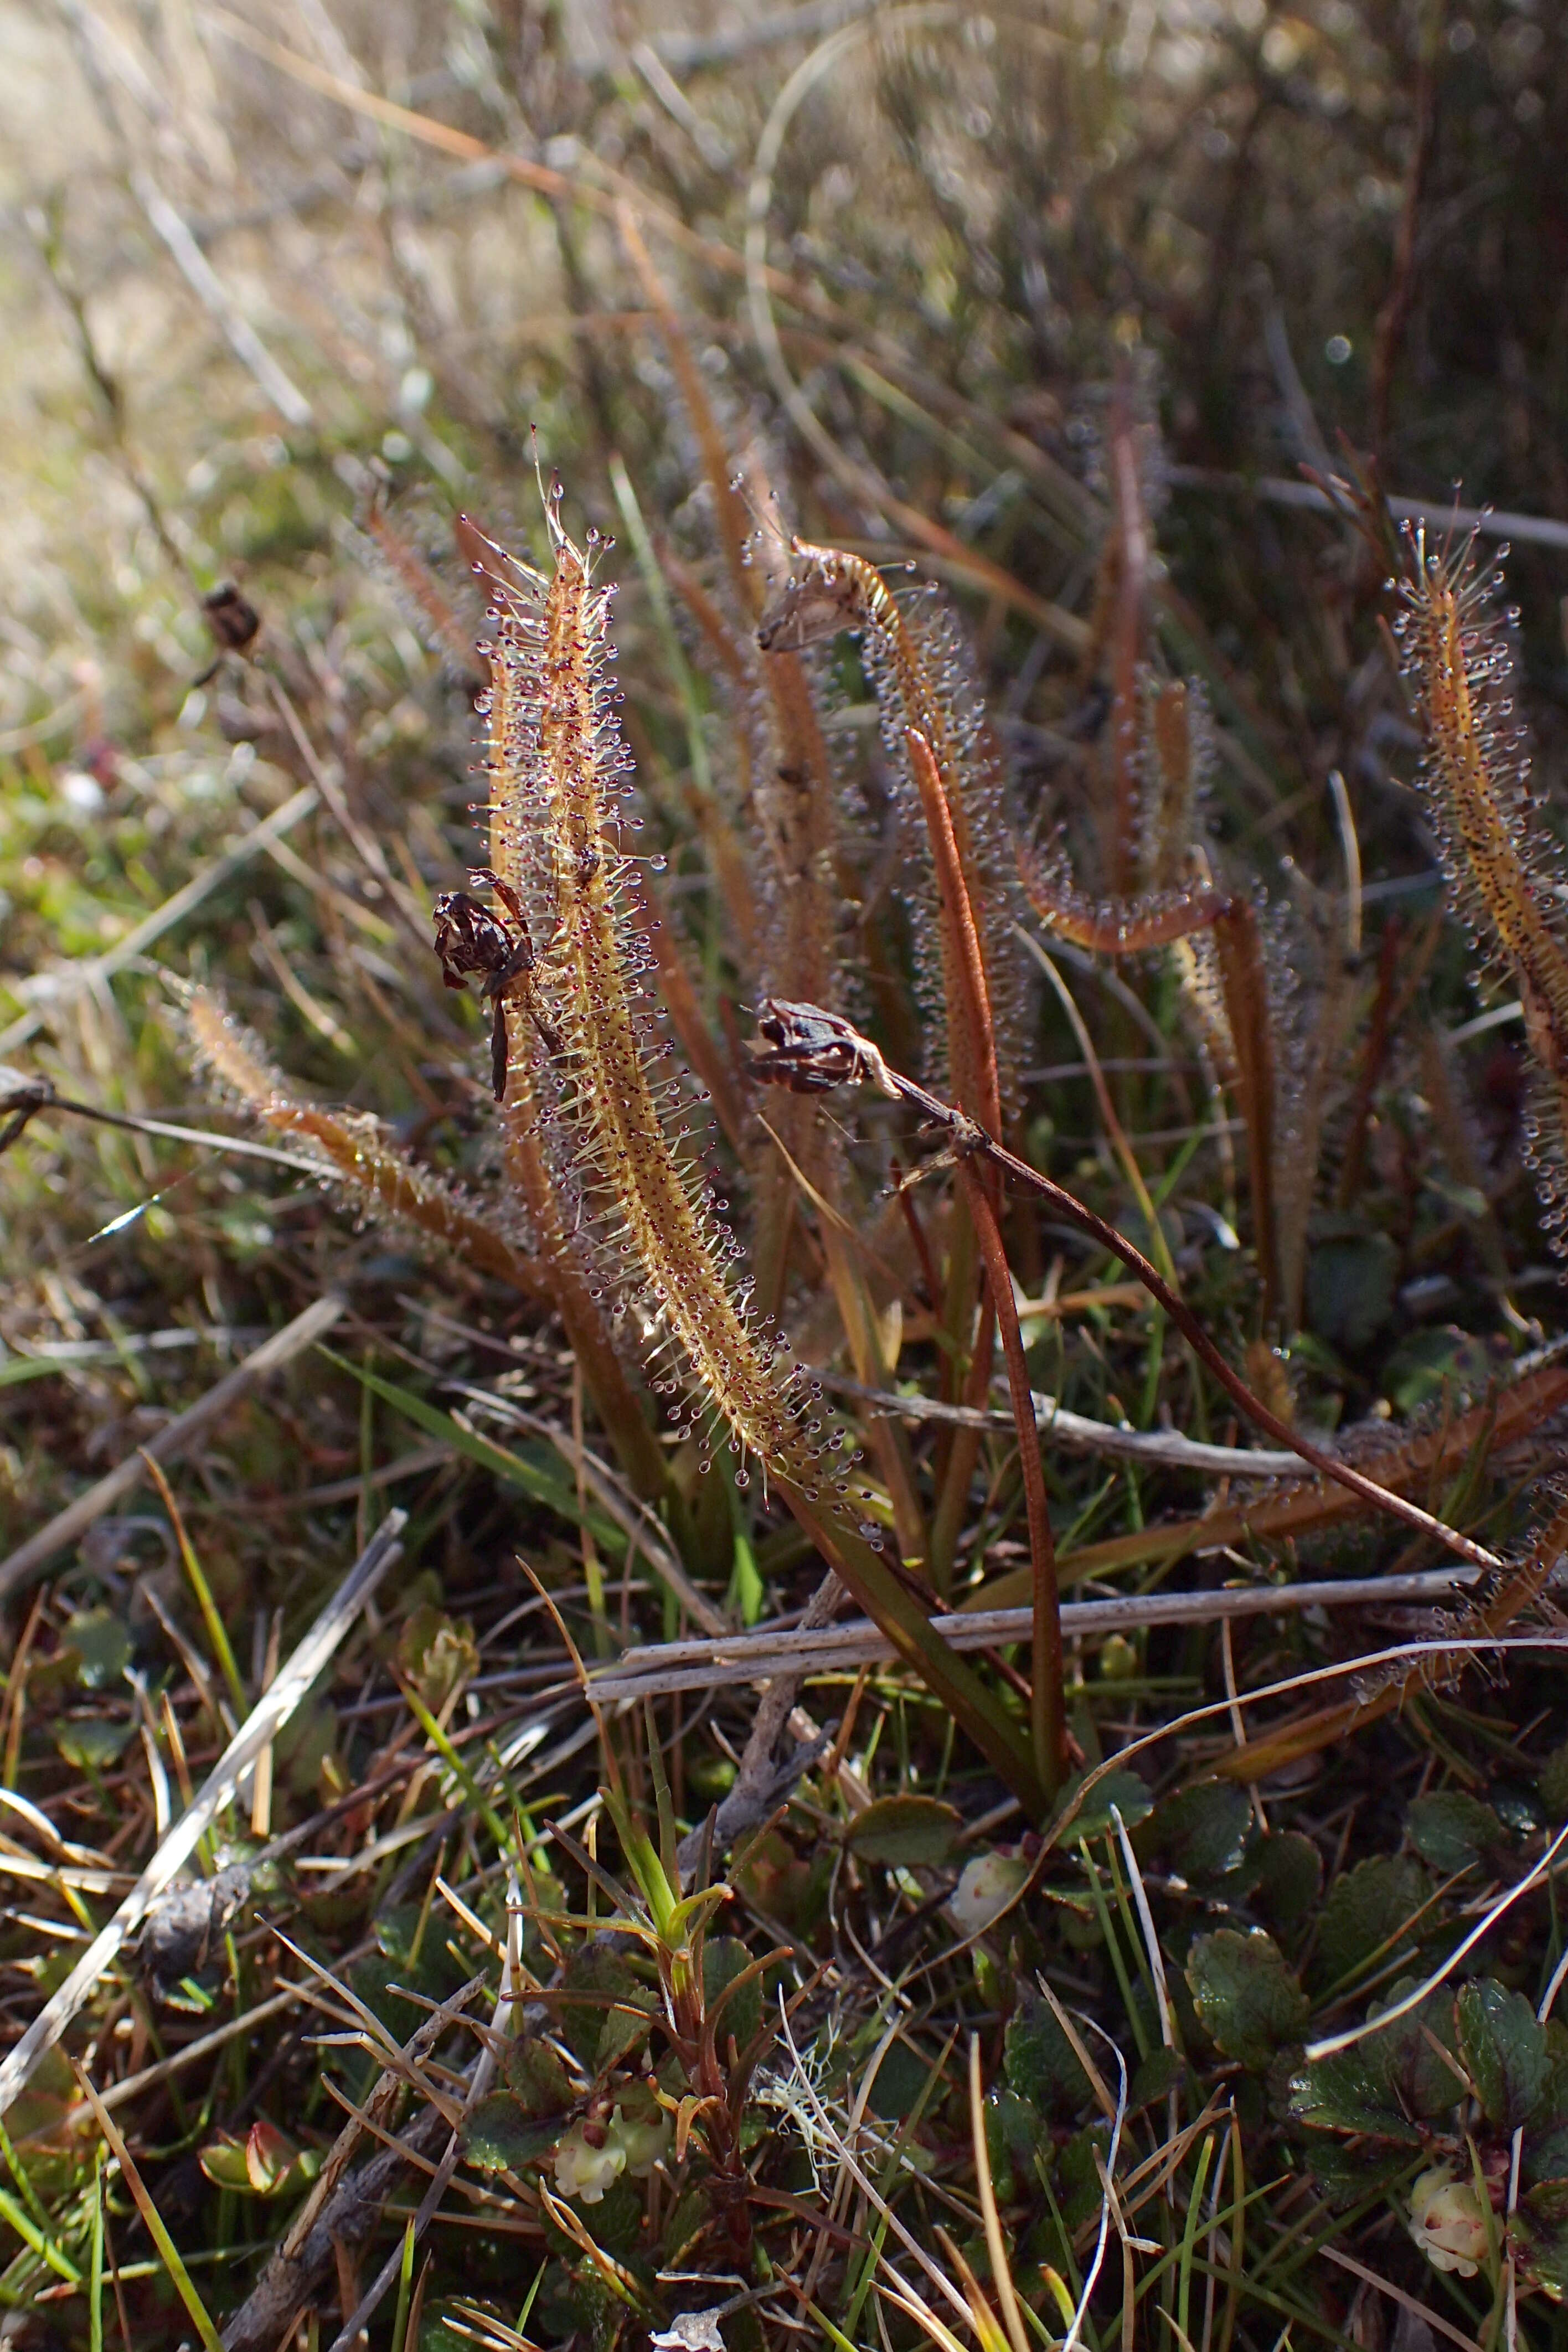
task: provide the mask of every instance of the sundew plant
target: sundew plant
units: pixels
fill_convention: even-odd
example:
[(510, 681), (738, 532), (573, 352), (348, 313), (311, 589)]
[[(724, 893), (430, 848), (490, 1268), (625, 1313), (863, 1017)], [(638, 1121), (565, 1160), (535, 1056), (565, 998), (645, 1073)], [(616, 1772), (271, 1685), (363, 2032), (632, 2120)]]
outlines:
[(0, 33), (8, 221), (0, 648), (0, 2336), (63, 2352), (1184, 2352), (1568, 2350), (1568, 1738), (1561, 1704), (1568, 1402), (1562, 1304), (1568, 960), (1563, 897), (1563, 182), (1564, 29), (1541, 8), (953, 8), (309, 7), (114, 9), (92, 1)]

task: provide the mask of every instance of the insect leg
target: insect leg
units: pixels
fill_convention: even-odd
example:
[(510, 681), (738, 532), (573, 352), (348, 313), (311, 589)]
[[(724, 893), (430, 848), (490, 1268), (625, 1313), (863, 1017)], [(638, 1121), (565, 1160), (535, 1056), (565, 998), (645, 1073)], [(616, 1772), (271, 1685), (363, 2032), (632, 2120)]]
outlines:
[(493, 1003), (491, 1047), (492, 1053), (492, 1087), (495, 1100), (499, 1103), (504, 1102), (510, 1058), (510, 1039), (504, 999), (498, 992)]

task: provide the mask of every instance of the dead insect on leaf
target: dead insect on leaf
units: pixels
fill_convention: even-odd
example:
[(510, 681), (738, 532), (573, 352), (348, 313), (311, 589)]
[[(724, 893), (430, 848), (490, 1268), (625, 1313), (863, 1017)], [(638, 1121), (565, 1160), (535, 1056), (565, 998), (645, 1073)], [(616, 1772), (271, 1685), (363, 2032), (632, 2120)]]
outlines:
[(193, 683), (192, 691), (209, 684), (228, 655), (243, 656), (250, 649), (261, 628), (261, 616), (256, 608), (232, 582), (223, 582), (201, 598), (201, 610), (218, 648), (215, 659)]
[(435, 946), (447, 988), (462, 990), (467, 974), (481, 974), (480, 994), (492, 1005), (492, 1087), (497, 1102), (504, 1100), (510, 1055), (506, 1003), (508, 990), (521, 981), (520, 997), (549, 1050), (559, 1056), (563, 1049), (560, 1035), (538, 1008), (531, 983), (536, 962), (526, 913), (515, 891), (488, 867), (471, 872), (471, 882), (489, 888), (503, 906), (511, 927), (466, 891), (441, 893), (434, 905)]
[(756, 631), (756, 643), (763, 654), (796, 653), (823, 643), (846, 629), (859, 625), (858, 581), (848, 581), (824, 566), (789, 583), (762, 618)]
[(844, 1084), (870, 1082), (889, 1093), (881, 1055), (846, 1021), (814, 1005), (767, 997), (759, 1007), (759, 1039), (752, 1041), (752, 1074), (763, 1083), (780, 1084), (797, 1095), (826, 1092)]

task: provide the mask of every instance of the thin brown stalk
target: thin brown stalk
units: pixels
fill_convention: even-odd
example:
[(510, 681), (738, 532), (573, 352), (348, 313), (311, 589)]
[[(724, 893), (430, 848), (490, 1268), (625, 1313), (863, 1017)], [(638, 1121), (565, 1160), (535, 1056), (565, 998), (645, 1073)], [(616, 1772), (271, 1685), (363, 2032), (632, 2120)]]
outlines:
[(1275, 1151), (1276, 1077), (1268, 1017), (1268, 976), (1257, 912), (1247, 897), (1204, 887), (1098, 908), (1058, 883), (1037, 855), (1025, 853), (1019, 867), (1028, 898), (1048, 930), (1092, 951), (1114, 954), (1144, 952), (1153, 946), (1172, 944), (1206, 929), (1213, 934), (1226, 1030), (1224, 1076), (1234, 1087), (1247, 1138), (1255, 1239), (1266, 1328), (1275, 1319), (1279, 1294)]
[[(949, 798), (931, 743), (918, 728), (905, 730), (905, 744), (921, 799), (936, 877), (943, 964), (957, 990), (957, 1004), (950, 1001), (950, 1034), (957, 1027), (963, 1039), (963, 1065), (973, 1073), (976, 1116), (993, 1137), (1001, 1138), (1002, 1122), (995, 1038), (984, 960)], [(931, 1559), (940, 1583), (950, 1574), (979, 1451), (979, 1438), (961, 1429), (949, 1449), (932, 1528)], [(989, 1393), (995, 1315), (1001, 1310), (994, 1301), (983, 1304), (978, 1332), (966, 1376), (964, 1402), (979, 1405)], [(958, 1280), (950, 1276), (949, 1328), (955, 1307), (967, 1315), (970, 1292), (963, 1255), (955, 1234), (953, 1256)]]
[(1436, 129), (1436, 54), (1447, 12), (1442, 0), (1426, 0), (1420, 26), (1415, 100), (1415, 135), (1410, 147), (1401, 213), (1395, 235), (1390, 285), (1374, 320), (1371, 376), (1373, 455), (1381, 458), (1388, 441), (1394, 375), (1415, 295), (1418, 228), (1421, 205), (1434, 154)]
[(1002, 1130), (996, 1047), (988, 979), (968, 880), (961, 856), (952, 810), (930, 740), (917, 728), (905, 730), (905, 741), (924, 814), (937, 883), (939, 920), (942, 928), (944, 965), (956, 978), (967, 1038), (966, 1062), (973, 1074), (974, 1099), (963, 1106), (997, 1139)]
[(1005, 1244), (987, 1191), (969, 1160), (959, 1160), (959, 1174), (978, 1240), (1005, 1360), (1017, 1437), (1030, 1547), (1033, 1617), (1030, 1720), (1037, 1771), (1053, 1797), (1067, 1775), (1064, 1667), (1056, 1560), (1037, 1426)]
[[(1346, 1462), (1330, 1455), (1277, 1417), (1232, 1369), (1200, 1321), (1132, 1242), (1070, 1193), (990, 1138), (972, 1118), (889, 1066), (875, 1045), (821, 1008), (795, 1006), (790, 1010), (806, 1032), (834, 1040), (834, 1069), (847, 1083), (874, 1083), (879, 1090), (915, 1108), (950, 1137), (950, 1148), (957, 1156), (983, 1155), (1003, 1174), (1047, 1201), (1055, 1211), (1125, 1264), (1169, 1316), (1202, 1361), (1249, 1420), (1317, 1471), (1479, 1568), (1500, 1568), (1500, 1558), (1412, 1502), (1384, 1488)], [(770, 1076), (770, 1051), (759, 1049), (754, 1065), (759, 1078)]]

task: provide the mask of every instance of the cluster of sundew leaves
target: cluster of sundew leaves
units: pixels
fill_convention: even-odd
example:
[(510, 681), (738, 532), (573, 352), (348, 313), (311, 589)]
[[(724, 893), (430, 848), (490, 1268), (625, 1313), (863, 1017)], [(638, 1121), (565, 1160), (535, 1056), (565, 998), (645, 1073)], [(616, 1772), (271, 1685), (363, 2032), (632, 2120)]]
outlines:
[[(884, 745), (902, 825), (916, 837), (923, 831), (919, 788), (911, 770), (910, 730), (929, 745), (951, 820), (979, 941), (1003, 1102), (1010, 1112), (1017, 1110), (1030, 992), (1010, 926), (1021, 906), (1016, 855), (1006, 817), (999, 761), (955, 620), (929, 586), (908, 603), (899, 600), (875, 565), (853, 552), (796, 541), (795, 575), (763, 618), (758, 637), (765, 651), (795, 652), (849, 630), (858, 633), (880, 714)], [(974, 1060), (975, 1042), (955, 1013), (965, 994), (948, 927), (937, 915), (931, 858), (920, 852), (900, 862), (900, 887), (913, 912), (917, 987), (925, 1011), (934, 1081), (977, 1108), (986, 1100), (987, 1080)]]
[[(1142, 864), (1152, 885), (1137, 898), (1094, 898), (1080, 888), (1058, 843), (1047, 853), (1023, 845), (1018, 865), (1028, 900), (1048, 933), (1092, 952), (1123, 957), (1167, 952), (1174, 967), (1184, 1019), (1211, 1084), (1235, 1087), (1247, 1135), (1255, 1228), (1264, 1321), (1272, 1322), (1279, 1294), (1278, 1230), (1286, 1221), (1276, 1194), (1293, 1185), (1303, 1196), (1293, 1231), (1304, 1234), (1305, 1206), (1317, 1171), (1317, 1135), (1301, 1132), (1307, 1087), (1279, 1088), (1279, 1074), (1304, 1062), (1300, 1024), (1289, 1018), (1295, 994), (1282, 919), (1258, 893), (1224, 888), (1211, 881), (1210, 843), (1149, 829), (1140, 842)], [(1161, 741), (1161, 697), (1138, 740), (1140, 764), (1158, 776), (1175, 749), (1168, 721)], [(1167, 825), (1194, 824), (1194, 795), (1163, 785), (1151, 798), (1155, 817)], [(1165, 886), (1165, 877), (1184, 868), (1202, 878), (1182, 887)], [(1192, 696), (1181, 689), (1182, 725)]]
[(740, 1245), (720, 1226), (692, 1138), (693, 1098), (683, 1072), (658, 1073), (674, 1050), (659, 1031), (645, 981), (653, 961), (633, 914), (626, 837), (637, 822), (628, 805), (629, 764), (615, 714), (607, 626), (612, 591), (593, 578), (593, 546), (581, 551), (561, 527), (557, 494), (547, 501), (552, 567), (547, 584), (503, 559), (484, 570), (494, 635), (485, 648), (492, 680), (485, 700), (490, 843), (497, 871), (531, 908), (538, 941), (538, 966), (529, 979), (563, 1049), (552, 1058), (520, 1005), (508, 1083), (539, 1088), (569, 1147), (575, 1181), (597, 1226), (594, 1244), (623, 1308), (629, 1298), (679, 1347), (693, 1375), (692, 1419), (718, 1414), (745, 1455), (815, 1499), (834, 1440), (825, 1443), (814, 1397), (782, 1334), (755, 1315), (731, 1273)]
[(1504, 572), (1479, 562), (1474, 533), (1443, 548), (1432, 547), (1424, 526), (1406, 532), (1407, 563), (1397, 583), (1400, 605), (1394, 625), (1426, 738), (1420, 778), (1458, 917), (1498, 979), (1518, 989), (1535, 1077), (1533, 1103), (1523, 1122), (1522, 1142), (1542, 1193), (1543, 1227), (1559, 1255), (1568, 1249), (1568, 958), (1561, 905), (1563, 858), (1531, 777), (1526, 731), (1516, 720), (1513, 700), (1515, 609), (1499, 606)]

